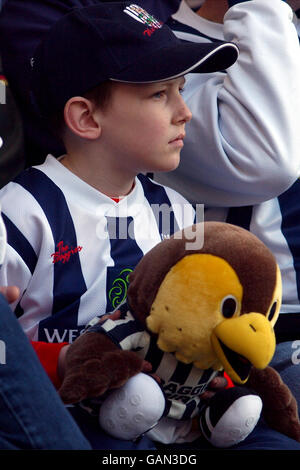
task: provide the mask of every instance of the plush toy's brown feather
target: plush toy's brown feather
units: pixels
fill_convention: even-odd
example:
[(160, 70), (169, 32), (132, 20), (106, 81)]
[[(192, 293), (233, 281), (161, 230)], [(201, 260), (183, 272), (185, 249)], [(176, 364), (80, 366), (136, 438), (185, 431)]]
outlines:
[(263, 415), (266, 421), (272, 429), (274, 429), (300, 442), (300, 423), (298, 413), (298, 408), (296, 400), (287, 385), (285, 385), (277, 371), (271, 367), (267, 367), (265, 370), (259, 370), (253, 367), (248, 382), (248, 386), (252, 387), (260, 396), (263, 402)]
[(109, 389), (117, 388), (123, 385), (128, 379), (142, 370), (143, 360), (137, 356), (134, 352), (128, 351), (121, 351), (105, 334), (97, 332), (89, 332), (79, 337), (69, 348), (66, 355), (66, 373), (61, 387), (59, 393), (64, 403), (68, 404), (73, 403), (77, 403), (87, 398), (95, 398), (101, 396)]

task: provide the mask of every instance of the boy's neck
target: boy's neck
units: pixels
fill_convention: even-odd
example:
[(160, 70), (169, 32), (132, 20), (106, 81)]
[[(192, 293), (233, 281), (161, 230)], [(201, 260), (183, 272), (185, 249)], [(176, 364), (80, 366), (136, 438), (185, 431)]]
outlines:
[[(62, 164), (70, 171), (82, 180), (103, 194), (114, 199), (119, 199), (129, 194), (133, 190), (135, 177), (132, 175), (125, 175), (124, 172), (112, 171), (108, 172), (107, 168), (103, 168), (99, 165), (91, 164), (91, 163), (85, 154), (85, 159), (78, 158), (71, 154), (66, 154), (61, 158), (60, 163)], [(102, 162), (100, 158), (98, 162)]]
[(206, 0), (204, 4), (201, 6), (197, 12), (198, 15), (210, 21), (217, 23), (223, 23), (224, 16), (228, 9), (228, 5), (227, 0)]

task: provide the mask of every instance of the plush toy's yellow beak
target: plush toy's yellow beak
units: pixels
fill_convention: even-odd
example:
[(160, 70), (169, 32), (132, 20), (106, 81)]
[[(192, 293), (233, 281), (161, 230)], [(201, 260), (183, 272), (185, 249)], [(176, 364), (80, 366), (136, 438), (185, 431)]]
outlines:
[(251, 313), (224, 320), (214, 328), (211, 338), (214, 351), (222, 364), (225, 370), (234, 382), (242, 384), (246, 382), (249, 376), (251, 365), (259, 369), (263, 369), (268, 365), (272, 358), (275, 351), (275, 347), (276, 343), (274, 331), (271, 323), (264, 315), (257, 313)]

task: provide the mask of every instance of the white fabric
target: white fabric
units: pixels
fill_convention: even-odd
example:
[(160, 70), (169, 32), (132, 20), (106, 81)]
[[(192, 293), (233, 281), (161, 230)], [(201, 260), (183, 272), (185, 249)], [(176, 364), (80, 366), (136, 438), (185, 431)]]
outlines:
[(208, 74), (189, 74), (183, 95), (194, 113), (188, 128), (179, 169), (164, 175), (155, 175), (155, 179), (176, 189), (191, 201), (205, 203), (205, 220), (212, 220), (232, 222), (231, 207), (242, 206), (233, 222), (248, 229), (264, 242), (276, 256), (283, 277), (283, 290), (282, 313), (300, 312), (300, 278), (298, 257), (300, 238), (300, 182), (299, 177), (300, 155), (300, 138), (298, 115), (300, 107), (299, 42), (295, 25), (298, 21), (287, 4), (278, 0), (253, 0), (233, 6), (226, 12), (224, 24), (217, 24), (202, 18), (191, 10), (183, 0), (173, 19), (177, 21), (170, 24), (177, 35), (183, 39), (203, 42), (213, 40), (232, 40), (238, 44), (240, 52), (237, 62), (224, 73)]
[(189, 74), (183, 95), (193, 114), (192, 120), (187, 126), (187, 134), (179, 168), (172, 173), (157, 175), (155, 179), (176, 189), (192, 202), (201, 202), (210, 206), (224, 206), (256, 204), (275, 197), (287, 189), (299, 177), (300, 163), (299, 151), (300, 141), (298, 118), (300, 102), (300, 63), (298, 38), (293, 22), (293, 13), (289, 6), (280, 0), (252, 0), (234, 6), (227, 11), (224, 20), (224, 27), (201, 18), (183, 1), (173, 19), (200, 31), (200, 35), (178, 31), (176, 24), (170, 26), (180, 38), (198, 41), (210, 41), (209, 37), (236, 42), (240, 50), (238, 61), (224, 73), (208, 74)]

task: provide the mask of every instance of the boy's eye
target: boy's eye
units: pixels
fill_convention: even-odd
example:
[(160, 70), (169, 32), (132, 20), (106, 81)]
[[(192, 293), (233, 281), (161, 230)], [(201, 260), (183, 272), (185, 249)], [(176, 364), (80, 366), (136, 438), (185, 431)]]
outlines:
[(162, 91), (159, 91), (153, 94), (153, 97), (157, 99), (160, 99), (164, 97), (166, 93), (166, 91), (164, 90), (160, 90)]
[(163, 91), (157, 91), (154, 95), (153, 94), (154, 98), (162, 98), (165, 94), (165, 92)]
[[(168, 89), (163, 89), (153, 93), (152, 97), (153, 96), (156, 99), (162, 99), (166, 96), (168, 95)], [(184, 86), (180, 86), (178, 89), (179, 94), (182, 94), (184, 90)]]

